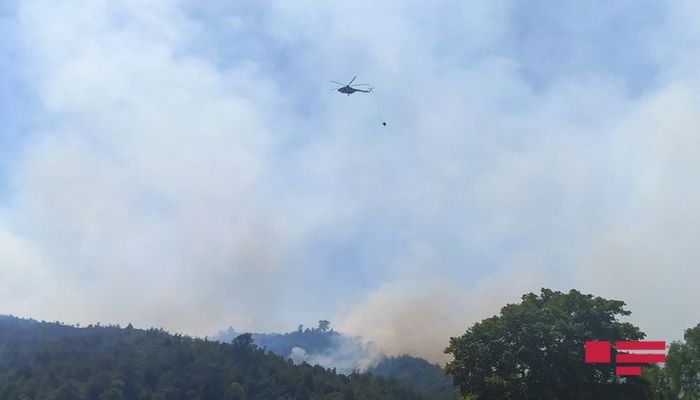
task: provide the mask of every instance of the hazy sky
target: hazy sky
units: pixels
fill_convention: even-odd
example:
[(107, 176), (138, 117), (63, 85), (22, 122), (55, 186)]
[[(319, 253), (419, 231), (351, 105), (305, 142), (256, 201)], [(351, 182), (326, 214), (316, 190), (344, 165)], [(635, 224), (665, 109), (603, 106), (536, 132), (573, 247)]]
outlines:
[[(78, 1), (6, 0), (0, 3), (0, 313), (68, 322), (129, 323), (206, 336), (232, 324), (237, 330), (289, 330), (325, 318), (339, 329), (372, 339), (389, 352), (408, 352), (439, 360), (447, 339), (529, 290), (574, 288), (627, 302), (634, 321), (654, 340), (680, 339), (683, 330), (700, 322), (700, 118), (699, 107), (700, 5), (694, 1), (352, 1)], [(354, 76), (375, 86), (372, 95), (332, 93), (330, 80), (347, 81)]]

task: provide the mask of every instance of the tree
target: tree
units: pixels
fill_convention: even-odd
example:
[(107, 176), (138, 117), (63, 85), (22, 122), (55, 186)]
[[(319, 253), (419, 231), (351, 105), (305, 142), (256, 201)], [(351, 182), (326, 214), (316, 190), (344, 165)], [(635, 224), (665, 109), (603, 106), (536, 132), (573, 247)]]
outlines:
[(246, 396), (245, 395), (245, 391), (244, 387), (240, 384), (236, 382), (232, 382), (226, 391), (224, 397), (225, 400), (245, 400)]
[(73, 400), (79, 396), (78, 390), (74, 384), (70, 382), (67, 382), (60, 386), (57, 390), (53, 398), (55, 400)]
[(116, 388), (111, 388), (99, 397), (100, 400), (123, 400), (124, 396), (123, 391), (120, 390)]
[(648, 381), (650, 386), (649, 391), (649, 400), (665, 400), (678, 399), (679, 397), (676, 392), (675, 395), (671, 388), (667, 372), (667, 368), (662, 368), (656, 364), (650, 364), (643, 367), (643, 371), (642, 375), (644, 379)]
[(209, 376), (207, 377), (203, 388), (200, 393), (199, 398), (204, 399), (223, 399), (226, 389), (225, 376), (223, 371), (216, 367), (210, 367), (208, 373)]
[(255, 356), (256, 352), (258, 348), (255, 344), (251, 334), (250, 333), (246, 333), (238, 336), (232, 341), (232, 351), (236, 359), (244, 363), (250, 362)]
[(625, 316), (631, 313), (624, 308), (624, 302), (585, 295), (575, 290), (565, 293), (542, 289), (539, 296), (532, 293), (525, 294), (520, 304), (509, 304), (502, 308), (500, 315), (485, 319), (469, 328), (463, 336), (450, 339), (450, 343), (445, 352), (454, 355), (454, 360), (446, 365), (445, 371), (453, 376), (453, 380), (463, 394), (479, 399), (507, 398), (512, 399), (647, 399), (645, 380), (638, 378), (617, 378), (611, 367), (584, 364), (584, 343), (588, 340), (639, 340), (645, 336), (637, 327), (617, 320), (618, 316)]
[(240, 350), (251, 350), (255, 349), (254, 339), (250, 333), (245, 333), (236, 337), (232, 342), (233, 348)]
[(322, 332), (327, 332), (330, 328), (330, 322), (327, 320), (319, 320), (319, 322), (318, 329)]
[(124, 391), (125, 385), (123, 381), (119, 380), (114, 380), (111, 384), (109, 389), (100, 396), (99, 400), (121, 400), (125, 398)]
[(354, 393), (350, 388), (346, 388), (343, 392), (343, 400), (356, 400), (356, 397)]
[(665, 366), (664, 371), (668, 379), (668, 383), (673, 398), (684, 399), (700, 399), (700, 324), (692, 328), (686, 330), (684, 336), (685, 342), (674, 342), (670, 345)]

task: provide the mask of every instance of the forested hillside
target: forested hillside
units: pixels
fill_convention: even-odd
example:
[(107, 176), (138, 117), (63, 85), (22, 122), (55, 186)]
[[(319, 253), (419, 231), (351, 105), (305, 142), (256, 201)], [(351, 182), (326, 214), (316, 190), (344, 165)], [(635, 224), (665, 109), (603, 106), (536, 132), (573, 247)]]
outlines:
[(455, 400), (459, 398), (459, 392), (453, 383), (451, 376), (446, 375), (439, 365), (432, 364), (424, 359), (407, 355), (395, 357), (390, 357), (382, 359), (379, 364), (369, 370), (372, 374), (395, 379), (418, 391), (427, 395), (433, 400)]
[[(301, 324), (295, 331), (284, 333), (250, 333), (257, 346), (266, 350), (287, 358), (298, 364), (304, 362), (314, 365), (320, 365), (327, 368), (333, 368), (344, 375), (356, 371), (364, 371), (373, 366), (383, 358), (379, 349), (371, 343), (364, 342), (361, 338), (349, 336), (333, 330), (328, 320), (320, 320), (317, 328), (305, 328)], [(227, 330), (218, 332), (213, 338), (218, 341), (229, 342), (243, 332), (238, 332), (230, 326)]]
[[(441, 367), (430, 363), (424, 359), (406, 355), (398, 357), (386, 357), (370, 343), (363, 342), (361, 338), (349, 336), (331, 329), (329, 321), (321, 320), (317, 328), (305, 328), (301, 325), (294, 332), (280, 333), (252, 333), (251, 335), (256, 345), (281, 356), (289, 358), (296, 363), (303, 361), (313, 365), (318, 364), (331, 368), (335, 368), (342, 373), (349, 373), (355, 370), (365, 371), (387, 378), (393, 378), (434, 400), (449, 400), (458, 398), (458, 390), (454, 385), (450, 376), (445, 375)], [(215, 335), (216, 340), (227, 342), (241, 334), (231, 327)]]
[(57, 323), (46, 323), (0, 315), (0, 399), (49, 399), (53, 400), (84, 399), (116, 400), (121, 399), (228, 399), (264, 400), (275, 399), (395, 399), (408, 400), (425, 398), (395, 381), (366, 374), (343, 375), (319, 366), (295, 365), (289, 360), (263, 351), (254, 344), (250, 335), (241, 335), (230, 344), (170, 334), (160, 329), (139, 330), (132, 327), (104, 326), (73, 327)]
[[(338, 347), (341, 340), (351, 340), (353, 339), (330, 328), (330, 322), (325, 320), (321, 320), (317, 328), (305, 328), (301, 324), (296, 331), (284, 333), (250, 333), (256, 345), (281, 356), (289, 356), (295, 347), (303, 349), (310, 354), (314, 354), (325, 353), (333, 351)], [(242, 333), (247, 332), (239, 332), (230, 326), (227, 330), (221, 331), (214, 336), (214, 339), (224, 342), (229, 342)]]

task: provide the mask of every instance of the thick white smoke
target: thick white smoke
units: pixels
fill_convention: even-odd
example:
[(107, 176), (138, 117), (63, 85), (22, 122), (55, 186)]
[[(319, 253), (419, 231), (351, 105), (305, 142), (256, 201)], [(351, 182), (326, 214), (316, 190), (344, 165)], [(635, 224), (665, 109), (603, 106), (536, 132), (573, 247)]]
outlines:
[(355, 371), (362, 372), (377, 365), (384, 356), (381, 350), (373, 343), (364, 342), (359, 338), (353, 338), (345, 336), (337, 336), (333, 338), (333, 346), (327, 350), (320, 352), (309, 353), (304, 349), (300, 347), (293, 347), (288, 357), (296, 364), (305, 362), (311, 365), (319, 365), (329, 369), (335, 368), (339, 373), (348, 374)]
[[(23, 51), (20, 77), (37, 104), (27, 110), (30, 132), (16, 132), (11, 160), (2, 162), (5, 177), (0, 208), (0, 311), (34, 318), (86, 323), (97, 321), (152, 326), (203, 335), (229, 325), (257, 331), (276, 331), (300, 321), (332, 316), (342, 330), (366, 337), (390, 354), (408, 352), (441, 362), (447, 340), (528, 290), (574, 288), (629, 302), (635, 321), (656, 340), (673, 339), (700, 318), (696, 309), (698, 197), (697, 106), (698, 6), (689, 1), (669, 1), (661, 10), (618, 6), (603, 11), (591, 3), (560, 2), (545, 11), (489, 1), (413, 4), (403, 1), (335, 3), (269, 2), (249, 6), (227, 2), (38, 0), (15, 3), (3, 17)], [(358, 75), (377, 86), (372, 96), (334, 96), (325, 82)]]

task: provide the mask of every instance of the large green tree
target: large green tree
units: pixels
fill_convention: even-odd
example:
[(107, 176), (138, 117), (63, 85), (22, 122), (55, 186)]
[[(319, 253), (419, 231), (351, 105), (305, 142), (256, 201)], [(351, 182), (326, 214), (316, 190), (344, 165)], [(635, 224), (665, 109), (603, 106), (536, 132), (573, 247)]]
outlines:
[(624, 307), (624, 302), (586, 295), (574, 290), (564, 293), (542, 288), (541, 294), (525, 293), (520, 304), (509, 304), (502, 308), (500, 315), (488, 318), (472, 326), (460, 337), (450, 339), (450, 343), (445, 352), (454, 355), (454, 360), (446, 365), (446, 372), (452, 375), (455, 383), (464, 395), (479, 399), (642, 399), (648, 398), (646, 381), (639, 378), (617, 378), (610, 366), (588, 365), (584, 363), (584, 343), (588, 340), (639, 340), (645, 336), (638, 328), (629, 323), (618, 321), (619, 317), (631, 314)]

